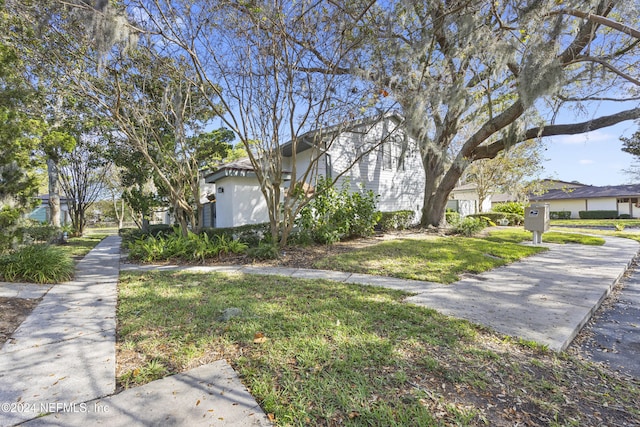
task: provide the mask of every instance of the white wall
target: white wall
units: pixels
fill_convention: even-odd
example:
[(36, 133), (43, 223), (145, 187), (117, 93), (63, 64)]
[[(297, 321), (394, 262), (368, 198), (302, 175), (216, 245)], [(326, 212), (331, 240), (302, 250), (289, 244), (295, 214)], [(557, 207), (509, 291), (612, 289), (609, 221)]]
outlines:
[[(578, 211), (586, 210), (585, 199), (576, 199), (574, 200), (562, 200), (544, 201), (544, 203), (548, 203), (551, 211), (571, 211), (571, 219), (578, 219), (579, 217)], [(536, 201), (531, 203), (537, 203)]]
[[(549, 204), (550, 208), (550, 211), (571, 211), (571, 219), (579, 219), (579, 211), (610, 210), (618, 210), (617, 198), (595, 198), (591, 199), (577, 199), (559, 200), (543, 201)], [(618, 213), (626, 213), (626, 210), (621, 209)]]
[[(341, 135), (330, 145), (328, 152), (331, 157), (332, 171), (332, 177), (337, 177), (340, 173), (347, 171), (337, 183), (339, 188), (346, 180), (350, 182), (352, 191), (371, 190), (379, 196), (378, 209), (382, 211), (413, 210), (416, 214), (415, 220), (418, 221), (424, 198), (424, 184), (425, 176), (417, 145), (413, 140), (404, 141), (404, 135), (396, 131), (405, 145), (404, 156), (401, 148), (396, 146), (389, 140), (383, 142), (392, 148), (391, 155), (392, 161), (391, 168), (387, 168), (383, 163), (383, 147), (379, 143), (389, 132), (395, 130), (396, 124), (391, 119), (377, 124), (366, 133), (356, 132), (348, 132)], [(398, 167), (397, 162), (401, 156), (404, 163), (404, 168)], [(348, 169), (358, 156), (363, 156), (349, 171)], [(324, 164), (319, 169), (319, 174), (324, 174)]]
[(269, 221), (266, 202), (258, 185), (255, 177), (226, 177), (217, 181), (216, 204), (216, 227), (221, 228), (233, 227), (248, 224), (260, 223)]
[(605, 198), (587, 199), (587, 209), (585, 209), (589, 211), (598, 210), (617, 210), (617, 198)]

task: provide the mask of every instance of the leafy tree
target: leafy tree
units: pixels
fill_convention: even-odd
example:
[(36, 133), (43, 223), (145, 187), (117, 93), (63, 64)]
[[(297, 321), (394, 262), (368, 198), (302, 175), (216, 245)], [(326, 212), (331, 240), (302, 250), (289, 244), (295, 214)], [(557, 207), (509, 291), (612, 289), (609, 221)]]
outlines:
[(540, 144), (534, 140), (522, 143), (501, 152), (494, 159), (483, 159), (472, 163), (468, 168), (464, 178), (465, 182), (476, 184), (480, 209), (485, 200), (493, 193), (508, 193), (514, 196), (518, 200), (522, 200), (526, 197), (528, 190), (528, 183), (535, 174), (541, 170), (542, 150)]
[(635, 132), (630, 138), (623, 137), (619, 139), (623, 142), (622, 151), (629, 153), (635, 157), (635, 161), (630, 168), (624, 171), (629, 177), (632, 182), (638, 182), (640, 178), (640, 130)]
[(393, 1), (375, 5), (367, 1), (331, 2), (339, 5), (343, 19), (333, 14), (334, 32), (350, 25), (342, 23), (346, 19), (358, 28), (352, 31), (352, 39), (359, 47), (358, 54), (334, 59), (329, 50), (315, 49), (314, 53), (325, 63), (326, 72), (356, 74), (373, 83), (385, 94), (397, 102), (406, 118), (407, 131), (420, 143), (426, 176), (422, 225), (440, 225), (449, 194), (472, 162), (495, 157), (505, 149), (525, 141), (546, 136), (583, 133), (640, 117), (640, 107), (591, 118), (581, 123), (555, 124), (558, 112), (574, 107), (585, 110), (604, 101), (638, 100), (637, 58), (640, 45), (635, 27), (639, 15), (637, 2), (607, 0), (543, 2), (513, 0), (498, 2), (481, 0), (449, 1), (437, 0), (427, 2)]
[(20, 61), (14, 49), (0, 42), (0, 147), (0, 204), (17, 203), (25, 206), (37, 190), (37, 181), (33, 171), (35, 160), (30, 152), (35, 149), (37, 141), (30, 132), (32, 126), (37, 124), (24, 112), (33, 95), (20, 75), (14, 72), (20, 65)]

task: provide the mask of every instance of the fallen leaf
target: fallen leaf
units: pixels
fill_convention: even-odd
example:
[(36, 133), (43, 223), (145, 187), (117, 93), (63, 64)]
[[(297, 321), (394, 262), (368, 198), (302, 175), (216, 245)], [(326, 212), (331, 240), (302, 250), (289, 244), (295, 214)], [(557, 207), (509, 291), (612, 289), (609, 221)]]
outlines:
[(267, 415), (268, 419), (272, 422), (275, 422), (275, 415), (272, 413), (268, 413)]
[(265, 343), (268, 339), (269, 338), (265, 337), (263, 333), (259, 332), (258, 332), (254, 335), (254, 339), (253, 342), (257, 344)]

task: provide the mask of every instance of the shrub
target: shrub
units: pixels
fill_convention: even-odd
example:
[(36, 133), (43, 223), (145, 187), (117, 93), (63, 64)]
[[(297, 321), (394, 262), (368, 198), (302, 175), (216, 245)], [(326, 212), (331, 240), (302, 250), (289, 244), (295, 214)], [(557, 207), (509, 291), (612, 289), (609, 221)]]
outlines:
[(456, 225), (453, 230), (455, 234), (463, 235), (467, 237), (471, 237), (480, 231), (485, 227), (485, 222), (479, 218), (474, 218), (467, 216)]
[(571, 211), (550, 211), (550, 219), (570, 219), (571, 217)]
[(144, 231), (138, 228), (121, 228), (118, 233), (122, 238), (123, 243), (128, 244), (145, 235)]
[(224, 236), (228, 238), (249, 244), (250, 246), (254, 246), (264, 239), (270, 237), (271, 232), (269, 223), (261, 223), (257, 224), (250, 224), (236, 227), (222, 228), (206, 228), (201, 231), (202, 234), (207, 234), (210, 238), (214, 238), (216, 236)]
[(28, 241), (30, 239), (36, 242), (51, 242), (56, 239), (59, 235), (61, 231), (59, 228), (49, 225), (39, 225), (35, 226), (25, 227), (21, 228), (23, 239)]
[(460, 222), (461, 218), (459, 213), (455, 211), (448, 211), (446, 212), (445, 213), (445, 219), (447, 223), (448, 224), (452, 226), (456, 225)]
[(242, 253), (247, 249), (247, 245), (224, 235), (217, 235), (211, 238), (205, 233), (198, 235), (190, 232), (184, 237), (177, 228), (171, 232), (154, 236), (145, 234), (128, 244), (130, 258), (140, 260), (144, 262), (151, 262), (160, 260), (179, 259), (187, 261), (199, 261), (203, 262), (207, 259), (229, 253)]
[(579, 211), (579, 217), (582, 219), (616, 219), (619, 213), (615, 210), (594, 210), (592, 211)]
[(23, 247), (5, 256), (0, 259), (0, 275), (4, 280), (11, 281), (23, 281), (43, 284), (46, 283), (57, 283), (67, 281), (73, 277), (74, 271), (74, 265), (73, 261), (66, 251), (60, 248), (46, 244), (36, 244)]
[(524, 222), (524, 217), (517, 214), (496, 212), (489, 212), (485, 213), (473, 214), (467, 216), (467, 218), (477, 218), (485, 221), (486, 225), (494, 225), (499, 224), (502, 219), (505, 219), (509, 221), (509, 225), (522, 225)]
[(517, 202), (507, 202), (505, 203), (499, 203), (492, 207), (492, 211), (495, 212), (514, 214), (524, 217), (524, 204)]
[(380, 214), (376, 211), (375, 206), (377, 198), (372, 191), (365, 191), (358, 193), (349, 193), (349, 182), (345, 182), (341, 190), (337, 191), (330, 180), (319, 177), (316, 188), (316, 196), (307, 205), (303, 207), (296, 221), (296, 226), (308, 233), (315, 242), (329, 244), (334, 243), (344, 238), (354, 236), (364, 236), (373, 234), (375, 225), (380, 218)]
[(252, 247), (247, 250), (247, 255), (254, 259), (263, 259), (261, 260), (270, 259), (275, 259), (279, 257), (279, 249), (277, 245), (273, 243), (263, 241), (256, 246)]
[(379, 228), (383, 231), (396, 230), (403, 230), (408, 228), (412, 225), (413, 221), (415, 215), (413, 211), (409, 210), (398, 210), (400, 211), (384, 212), (380, 212), (380, 219), (377, 224)]
[(629, 214), (620, 214), (618, 217), (618, 219), (631, 219), (631, 215)]

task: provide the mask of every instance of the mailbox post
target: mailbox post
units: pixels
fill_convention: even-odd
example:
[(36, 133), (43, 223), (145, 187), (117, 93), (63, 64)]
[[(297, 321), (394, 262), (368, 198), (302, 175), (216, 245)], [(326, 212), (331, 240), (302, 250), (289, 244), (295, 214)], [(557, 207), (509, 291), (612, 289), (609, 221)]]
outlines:
[(525, 208), (525, 215), (524, 224), (525, 230), (532, 231), (533, 233), (533, 244), (542, 244), (542, 233), (546, 232), (549, 228), (550, 217), (549, 204), (533, 204)]

